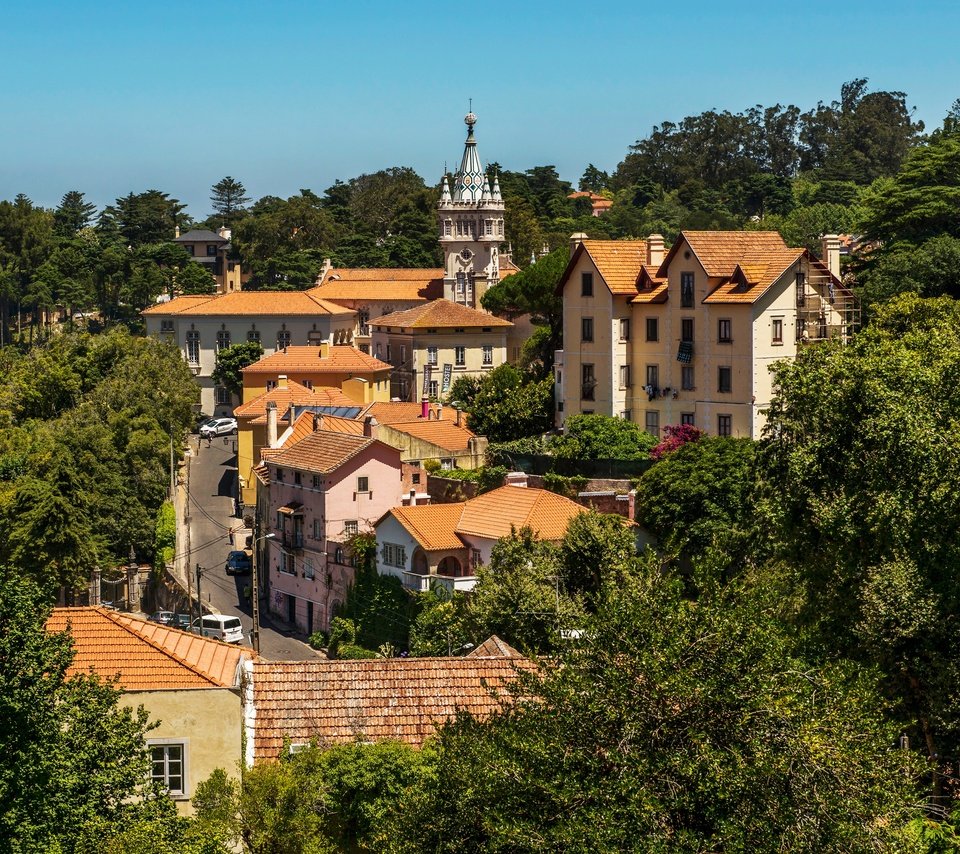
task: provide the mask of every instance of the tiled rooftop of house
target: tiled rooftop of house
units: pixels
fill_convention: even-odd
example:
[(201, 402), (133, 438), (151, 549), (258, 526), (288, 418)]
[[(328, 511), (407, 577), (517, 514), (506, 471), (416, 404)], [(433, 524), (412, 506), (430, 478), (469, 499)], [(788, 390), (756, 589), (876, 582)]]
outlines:
[(478, 496), (465, 502), (394, 508), (389, 511), (427, 551), (463, 548), (465, 543), (459, 535), (464, 534), (490, 539), (500, 539), (528, 525), (540, 538), (547, 540), (562, 540), (571, 519), (586, 511), (584, 507), (562, 496), (546, 490), (513, 486), (504, 486)]
[(510, 702), (505, 687), (516, 679), (517, 667), (529, 667), (525, 660), (501, 657), (458, 657), (450, 658), (389, 658), (353, 661), (257, 662), (254, 667), (253, 687), (256, 716), (254, 720), (254, 761), (277, 759), (283, 749), (285, 739), (294, 744), (315, 740), (321, 744), (396, 739), (418, 747), (460, 709), (482, 718)]
[(380, 328), (384, 327), (417, 329), (422, 328), (433, 328), (468, 327), (472, 328), (495, 327), (507, 328), (513, 326), (511, 322), (479, 310), (443, 299), (438, 299), (419, 306), (371, 319), (371, 325)]
[(70, 628), (76, 656), (69, 670), (69, 675), (94, 672), (106, 679), (118, 675), (120, 687), (130, 691), (222, 687), (238, 687), (238, 666), (242, 659), (253, 655), (251, 650), (171, 628), (130, 615), (99, 607), (55, 608), (46, 624), (48, 631), (59, 632)]
[(773, 256), (788, 248), (780, 233), (771, 231), (683, 231), (667, 255), (661, 268), (661, 275), (665, 275), (667, 267), (684, 239), (707, 273), (710, 278), (729, 277), (740, 262), (757, 263), (776, 260)]
[(452, 452), (467, 450), (469, 441), (476, 434), (464, 425), (457, 426), (452, 418), (443, 420), (414, 420), (398, 422), (388, 426), (392, 429), (406, 434)]
[(491, 658), (522, 658), (521, 653), (504, 641), (497, 635), (493, 635), (468, 653), (466, 657), (470, 658), (474, 657)]
[(272, 464), (321, 473), (332, 472), (373, 444), (375, 440), (367, 437), (350, 435), (320, 430), (309, 435), (279, 453), (271, 454), (268, 461)]
[(712, 291), (704, 300), (705, 304), (724, 303), (753, 303), (794, 264), (806, 253), (803, 249), (785, 248), (774, 252), (765, 253), (759, 258), (751, 257), (748, 261), (737, 264), (729, 277)]
[(602, 240), (586, 239), (582, 241), (583, 251), (587, 252), (612, 293), (617, 294), (635, 294), (637, 290), (637, 278), (641, 268), (647, 261), (647, 244), (645, 240)]
[(277, 404), (278, 416), (282, 417), (292, 403), (307, 405), (312, 402), (318, 404), (327, 399), (346, 400), (356, 406), (357, 404), (346, 396), (338, 389), (325, 389), (329, 392), (336, 392), (335, 398), (330, 398), (330, 394), (318, 396), (319, 389), (312, 389), (294, 381), (288, 380), (286, 386), (278, 386), (235, 408), (234, 416), (239, 419), (253, 419), (265, 415), (268, 403), (273, 402)]
[(293, 345), (266, 356), (243, 369), (243, 376), (264, 374), (273, 375), (296, 373), (353, 373), (388, 372), (392, 369), (391, 365), (365, 353), (350, 345), (335, 345), (324, 348), (313, 345)]
[(150, 315), (171, 315), (191, 317), (211, 316), (326, 315), (353, 315), (353, 310), (302, 291), (236, 291), (226, 294), (201, 298), (180, 296), (168, 302), (152, 306), (142, 313)]
[(400, 300), (410, 302), (426, 301), (442, 297), (444, 269), (440, 268), (431, 269), (353, 268), (332, 268), (325, 273), (316, 287), (307, 292), (311, 295), (332, 300), (376, 299), (381, 300)]

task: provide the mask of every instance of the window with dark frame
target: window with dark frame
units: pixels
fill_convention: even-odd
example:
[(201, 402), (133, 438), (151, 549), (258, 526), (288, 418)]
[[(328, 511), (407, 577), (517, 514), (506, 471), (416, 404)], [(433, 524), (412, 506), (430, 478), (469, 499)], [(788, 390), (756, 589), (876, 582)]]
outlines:
[(619, 372), (620, 378), (620, 388), (628, 388), (632, 385), (631, 380), (631, 367), (628, 363), (620, 366)]
[(720, 366), (718, 369), (718, 393), (730, 393), (732, 390), (732, 369), (728, 366)]
[(728, 437), (732, 435), (732, 415), (718, 415), (718, 420), (717, 435), (721, 437)]
[(581, 340), (584, 342), (593, 342), (593, 318), (589, 317), (581, 318)]
[(648, 317), (646, 320), (646, 341), (651, 342), (657, 342), (659, 338), (658, 318), (654, 317)]
[(695, 390), (695, 379), (694, 368), (691, 366), (683, 366), (681, 369), (681, 389), (685, 391)]
[(583, 272), (581, 275), (581, 296), (593, 297), (593, 276), (592, 272)]
[(732, 343), (732, 320), (723, 318), (718, 320), (718, 343)]
[(772, 318), (772, 344), (783, 344), (783, 318), (778, 317), (776, 318)]
[(646, 386), (654, 390), (659, 390), (659, 366), (657, 365), (650, 364), (646, 366)]
[(594, 400), (596, 382), (593, 364), (582, 364), (581, 367), (582, 374), (581, 395), (581, 400)]
[(681, 413), (681, 425), (694, 426), (695, 424), (695, 413)]
[(630, 340), (630, 318), (622, 318), (620, 321), (620, 341), (626, 341)]
[(365, 493), (369, 492), (369, 478), (366, 476), (359, 476), (357, 479), (357, 493)]
[(645, 412), (645, 428), (646, 432), (655, 437), (659, 438), (660, 434), (659, 421), (659, 412), (654, 410)]
[(681, 318), (681, 341), (686, 342), (694, 342), (694, 318)]
[(695, 280), (693, 272), (682, 272), (680, 285), (681, 287), (681, 308), (692, 308), (694, 305), (694, 284)]

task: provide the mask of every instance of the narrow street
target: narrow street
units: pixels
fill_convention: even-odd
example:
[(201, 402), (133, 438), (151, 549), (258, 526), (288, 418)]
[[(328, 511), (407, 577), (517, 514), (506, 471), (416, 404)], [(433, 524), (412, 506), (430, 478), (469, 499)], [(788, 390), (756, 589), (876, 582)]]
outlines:
[[(206, 441), (199, 442), (194, 434), (187, 439), (193, 455), (187, 457), (189, 490), (185, 501), (189, 549), (187, 564), (196, 596), (196, 566), (201, 565), (200, 594), (204, 603), (220, 613), (239, 616), (248, 643), (252, 626), (251, 606), (243, 595), (251, 580), (251, 575), (228, 576), (225, 571), (226, 557), (232, 549), (243, 548), (245, 538), (250, 532), (242, 527), (242, 521), (234, 516), (234, 497), (236, 493), (236, 436), (216, 437), (208, 449)], [(315, 658), (318, 654), (305, 643), (293, 636), (284, 625), (271, 619), (264, 601), (261, 605), (260, 653), (268, 660), (303, 660)], [(230, 530), (235, 532), (231, 542)]]

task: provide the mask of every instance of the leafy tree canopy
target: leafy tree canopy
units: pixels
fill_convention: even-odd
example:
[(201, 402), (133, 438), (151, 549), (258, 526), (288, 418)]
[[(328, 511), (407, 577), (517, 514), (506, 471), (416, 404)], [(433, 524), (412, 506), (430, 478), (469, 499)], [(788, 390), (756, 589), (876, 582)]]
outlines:
[(564, 423), (564, 433), (553, 440), (550, 447), (556, 457), (568, 459), (603, 459), (636, 460), (648, 458), (651, 450), (657, 443), (657, 439), (634, 423), (620, 418), (598, 414), (572, 415)]
[(242, 370), (260, 359), (263, 355), (263, 348), (259, 341), (243, 341), (218, 350), (216, 365), (212, 374), (213, 383), (224, 386), (231, 394), (239, 396), (242, 392), (243, 381)]

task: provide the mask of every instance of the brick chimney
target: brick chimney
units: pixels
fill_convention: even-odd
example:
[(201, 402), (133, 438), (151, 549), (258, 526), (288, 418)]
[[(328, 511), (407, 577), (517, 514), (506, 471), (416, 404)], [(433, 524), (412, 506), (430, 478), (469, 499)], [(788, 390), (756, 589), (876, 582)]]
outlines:
[(378, 422), (375, 416), (367, 416), (364, 418), (363, 429), (363, 435), (367, 438), (378, 439)]
[(826, 265), (832, 274), (838, 278), (840, 277), (840, 254), (841, 242), (839, 236), (835, 234), (827, 234), (822, 237), (822, 254), (821, 259)]
[(647, 248), (647, 265), (655, 268), (659, 268), (663, 261), (665, 254), (665, 244), (664, 237), (660, 234), (650, 234), (646, 240)]
[(278, 441), (278, 422), (276, 401), (269, 401), (266, 407), (267, 429), (267, 446), (270, 448), (276, 448)]

